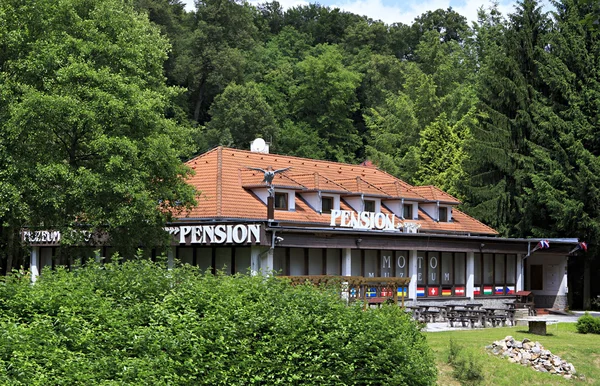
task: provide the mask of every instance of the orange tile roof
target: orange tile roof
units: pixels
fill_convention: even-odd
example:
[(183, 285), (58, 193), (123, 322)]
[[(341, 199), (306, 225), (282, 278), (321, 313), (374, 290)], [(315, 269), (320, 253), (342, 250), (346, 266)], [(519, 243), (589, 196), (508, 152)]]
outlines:
[(363, 194), (371, 196), (384, 197), (388, 196), (385, 192), (374, 185), (357, 176), (352, 178), (338, 179), (334, 180), (334, 182), (342, 186), (352, 194)]
[(460, 204), (461, 202), (457, 199), (449, 194), (434, 186), (430, 185), (428, 186), (423, 186), (413, 187), (412, 190), (418, 194), (432, 201), (437, 201), (449, 204)]
[[(266, 206), (252, 190), (268, 187), (262, 182), (263, 176), (259, 171), (251, 171), (247, 167), (280, 169), (290, 167), (287, 171), (277, 174), (274, 179), (274, 187), (287, 187), (298, 191), (315, 190), (338, 192), (342, 195), (354, 193), (380, 197), (384, 199), (411, 198), (422, 201), (432, 200), (452, 204), (460, 203), (454, 197), (434, 187), (414, 187), (377, 168), (272, 154), (265, 154), (227, 148), (217, 147), (185, 163), (193, 169), (196, 174), (187, 180), (201, 192), (197, 205), (184, 217), (194, 219), (241, 219), (266, 220)], [(419, 219), (414, 221), (421, 224), (420, 232), (432, 231), (437, 232), (483, 234), (498, 234), (495, 230), (454, 208), (452, 222), (436, 222), (426, 215), (419, 213)], [(328, 225), (330, 221), (330, 214), (321, 214), (315, 211), (300, 197), (296, 196), (295, 211), (275, 211), (276, 221), (322, 225)], [(342, 209), (351, 210), (342, 200)]]
[(316, 172), (309, 174), (291, 174), (289, 178), (292, 178), (303, 185), (309, 190), (332, 192), (347, 193), (351, 192), (340, 185)]
[(414, 188), (402, 181), (398, 180), (390, 183), (383, 183), (378, 185), (378, 187), (392, 197), (396, 197), (401, 198), (417, 201), (427, 201), (427, 199), (414, 191)]

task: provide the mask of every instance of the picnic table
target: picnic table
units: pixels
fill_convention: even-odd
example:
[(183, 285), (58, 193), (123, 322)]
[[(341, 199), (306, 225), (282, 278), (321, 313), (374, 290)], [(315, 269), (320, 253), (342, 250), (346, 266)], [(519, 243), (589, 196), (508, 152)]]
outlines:
[(486, 312), (486, 319), (490, 321), (493, 327), (496, 327), (496, 324), (500, 324), (504, 327), (508, 318), (507, 311), (509, 310), (505, 308), (500, 308), (486, 307), (488, 308), (483, 308)]
[(453, 327), (455, 322), (460, 322), (464, 328), (468, 322), (470, 324), (471, 328), (475, 328), (475, 323), (480, 323), (481, 326), (485, 327), (486, 317), (487, 312), (484, 310), (476, 310), (474, 306), (461, 305), (462, 308), (454, 307), (452, 311), (448, 313), (447, 319), (450, 326)]

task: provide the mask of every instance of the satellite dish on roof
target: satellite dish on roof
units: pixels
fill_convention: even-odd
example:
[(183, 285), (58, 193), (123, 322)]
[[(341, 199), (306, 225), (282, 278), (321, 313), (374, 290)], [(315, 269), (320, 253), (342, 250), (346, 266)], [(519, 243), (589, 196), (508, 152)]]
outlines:
[(265, 140), (261, 138), (258, 138), (251, 142), (251, 151), (254, 152), (265, 153), (269, 153), (269, 147)]

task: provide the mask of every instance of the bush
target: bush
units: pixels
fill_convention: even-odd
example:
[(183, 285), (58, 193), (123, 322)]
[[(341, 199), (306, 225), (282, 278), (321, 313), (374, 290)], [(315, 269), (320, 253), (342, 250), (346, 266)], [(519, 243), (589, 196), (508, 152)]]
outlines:
[(584, 334), (591, 333), (596, 334), (600, 334), (600, 318), (593, 317), (593, 316), (586, 312), (585, 314), (578, 319), (576, 324), (576, 328), (578, 332)]
[(482, 383), (484, 379), (483, 366), (480, 359), (473, 353), (469, 351), (465, 351), (463, 347), (457, 343), (452, 339), (450, 339), (448, 362), (450, 364), (454, 367), (453, 376), (464, 385), (478, 385)]
[(92, 263), (69, 272), (63, 269), (45, 272), (35, 285), (31, 285), (27, 276), (12, 275), (0, 283), (0, 371), (0, 384), (23, 385), (118, 385), (141, 385), (158, 384), (181, 385), (433, 385), (437, 375), (432, 353), (417, 325), (397, 306), (385, 306), (380, 309), (363, 311), (360, 305), (348, 306), (339, 299), (338, 289), (318, 288), (308, 285), (291, 286), (283, 279), (242, 275), (216, 276), (205, 274), (190, 266), (166, 270), (164, 265), (145, 260), (100, 265)]

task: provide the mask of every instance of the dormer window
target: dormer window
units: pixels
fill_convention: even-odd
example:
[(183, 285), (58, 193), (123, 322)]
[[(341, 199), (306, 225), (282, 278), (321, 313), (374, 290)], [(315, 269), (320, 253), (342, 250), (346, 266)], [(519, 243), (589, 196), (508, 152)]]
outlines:
[(446, 207), (439, 207), (439, 222), (448, 222), (448, 208)]
[(288, 210), (288, 193), (279, 192), (275, 192), (274, 205), (275, 209), (280, 210)]
[(334, 199), (333, 197), (323, 196), (321, 199), (321, 212), (324, 213), (331, 213), (331, 210), (334, 209)]
[(413, 205), (411, 204), (404, 204), (403, 207), (403, 218), (406, 219), (413, 219)]
[(376, 208), (375, 201), (373, 200), (364, 200), (364, 210), (362, 211), (369, 212), (375, 212), (375, 206)]

